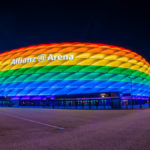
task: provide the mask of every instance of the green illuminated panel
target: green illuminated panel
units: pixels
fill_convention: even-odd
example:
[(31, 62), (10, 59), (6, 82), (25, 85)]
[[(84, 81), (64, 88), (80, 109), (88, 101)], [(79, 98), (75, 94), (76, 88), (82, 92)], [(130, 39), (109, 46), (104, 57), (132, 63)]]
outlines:
[[(67, 73), (79, 72), (87, 73), (89, 72), (102, 73), (119, 74), (130, 75), (145, 78), (149, 80), (150, 80), (150, 75), (147, 74), (139, 71), (137, 71), (130, 69), (121, 68), (117, 67), (103, 66), (82, 66), (78, 65), (72, 66), (67, 65), (65, 66), (61, 65), (59, 66), (47, 66), (39, 67), (25, 68), (15, 69), (17, 70), (1, 71), (0, 73), (0, 81), (3, 79), (1, 79), (2, 77), (13, 76), (18, 76), (24, 74), (35, 74), (50, 73), (69, 72)], [(72, 76), (71, 78), (73, 78)]]
[[(128, 76), (119, 74), (101, 73), (95, 73), (95, 72), (87, 74), (88, 73), (80, 72), (73, 73), (65, 72), (59, 73), (49, 72), (51, 73), (46, 73), (41, 76), (41, 74), (34, 74), (15, 76), (1, 77), (0, 80), (0, 84), (13, 83), (20, 82), (24, 82), (41, 81), (59, 80), (90, 80), (109, 81), (131, 82), (131, 80)], [(137, 83), (148, 85), (150, 84), (150, 80), (144, 79), (140, 77), (136, 77), (132, 79), (132, 82)]]

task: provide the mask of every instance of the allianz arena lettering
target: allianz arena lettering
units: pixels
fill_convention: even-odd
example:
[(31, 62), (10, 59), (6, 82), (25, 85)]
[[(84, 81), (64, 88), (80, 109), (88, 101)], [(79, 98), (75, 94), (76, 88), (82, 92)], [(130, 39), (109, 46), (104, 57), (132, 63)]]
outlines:
[(40, 55), (36, 56), (38, 57), (33, 57), (25, 58), (21, 57), (13, 59), (12, 60), (11, 65), (22, 64), (30, 63), (35, 62), (41, 62), (48, 61), (63, 60), (73, 60), (74, 59), (74, 55), (57, 55), (49, 54), (47, 57), (46, 54), (42, 54)]

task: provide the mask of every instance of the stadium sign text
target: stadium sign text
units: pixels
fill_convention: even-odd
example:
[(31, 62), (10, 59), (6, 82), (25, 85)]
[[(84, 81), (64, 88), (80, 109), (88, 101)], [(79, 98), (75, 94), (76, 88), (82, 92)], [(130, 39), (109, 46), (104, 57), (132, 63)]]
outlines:
[(11, 65), (24, 64), (28, 63), (41, 62), (48, 61), (63, 60), (74, 60), (74, 55), (59, 55), (49, 54), (48, 56), (45, 54), (41, 54), (35, 57), (28, 57), (26, 58), (20, 57), (12, 59), (11, 64)]

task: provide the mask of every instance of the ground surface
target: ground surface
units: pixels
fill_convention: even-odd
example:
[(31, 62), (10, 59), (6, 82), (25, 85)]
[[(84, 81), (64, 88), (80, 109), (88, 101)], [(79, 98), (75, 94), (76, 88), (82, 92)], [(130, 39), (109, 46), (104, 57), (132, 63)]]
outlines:
[(31, 108), (0, 108), (0, 150), (150, 150), (150, 109), (140, 110), (58, 110)]

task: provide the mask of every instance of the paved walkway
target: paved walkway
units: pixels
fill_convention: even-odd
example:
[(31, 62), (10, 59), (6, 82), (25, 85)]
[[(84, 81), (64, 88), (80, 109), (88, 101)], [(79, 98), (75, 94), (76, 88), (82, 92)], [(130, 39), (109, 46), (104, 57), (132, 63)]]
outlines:
[[(23, 108), (0, 108), (0, 150), (93, 150), (150, 150), (150, 109), (140, 110), (99, 110), (95, 111), (91, 110), (59, 110)], [(64, 128), (61, 131), (58, 127)]]

